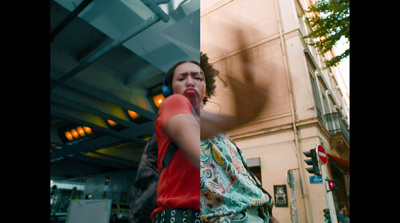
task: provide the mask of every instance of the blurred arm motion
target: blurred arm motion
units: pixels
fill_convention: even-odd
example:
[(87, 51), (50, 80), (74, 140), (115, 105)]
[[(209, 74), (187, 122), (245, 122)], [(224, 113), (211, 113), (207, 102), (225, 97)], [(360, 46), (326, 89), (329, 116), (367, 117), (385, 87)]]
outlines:
[[(253, 120), (260, 114), (266, 103), (266, 91), (254, 84), (254, 78), (255, 73), (252, 68), (250, 62), (250, 57), (248, 51), (243, 51), (240, 55), (240, 65), (244, 78), (245, 82), (242, 82), (230, 76), (231, 74), (227, 73), (228, 82), (233, 92), (233, 99), (235, 107), (234, 114), (232, 115), (221, 115), (208, 112), (203, 109), (201, 111), (201, 139), (206, 139), (223, 132), (229, 131)], [(236, 35), (239, 44), (243, 46), (243, 39), (241, 31), (237, 31)]]

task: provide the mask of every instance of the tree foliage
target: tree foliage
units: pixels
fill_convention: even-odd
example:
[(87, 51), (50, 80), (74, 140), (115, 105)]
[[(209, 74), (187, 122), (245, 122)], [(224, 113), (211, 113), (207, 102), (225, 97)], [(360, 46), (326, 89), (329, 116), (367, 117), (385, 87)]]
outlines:
[[(304, 11), (306, 23), (312, 28), (312, 32), (302, 38), (306, 38), (312, 40), (307, 43), (308, 45), (316, 47), (321, 54), (329, 52), (342, 37), (347, 38), (347, 43), (350, 39), (350, 0), (318, 0), (315, 5), (310, 6), (307, 11)], [(342, 54), (338, 55), (327, 61), (325, 61), (326, 68), (338, 65), (340, 61), (350, 55), (350, 50), (348, 47)]]

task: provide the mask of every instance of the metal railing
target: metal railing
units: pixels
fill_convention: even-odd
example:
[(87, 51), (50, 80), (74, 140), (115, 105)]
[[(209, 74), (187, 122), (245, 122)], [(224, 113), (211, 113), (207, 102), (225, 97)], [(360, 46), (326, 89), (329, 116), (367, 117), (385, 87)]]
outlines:
[(345, 123), (342, 119), (340, 114), (337, 112), (333, 113), (326, 114), (324, 115), (324, 119), (327, 125), (328, 129), (329, 132), (333, 135), (339, 134), (343, 134), (347, 141), (350, 143), (350, 133), (348, 129), (347, 130), (347, 126)]

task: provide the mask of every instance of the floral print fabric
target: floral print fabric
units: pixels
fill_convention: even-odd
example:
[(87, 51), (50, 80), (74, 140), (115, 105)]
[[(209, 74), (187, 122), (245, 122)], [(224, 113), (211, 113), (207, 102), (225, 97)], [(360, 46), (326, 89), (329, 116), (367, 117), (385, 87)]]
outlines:
[(269, 205), (273, 205), (273, 200), (258, 187), (244, 166), (238, 151), (227, 135), (224, 135), (218, 135), (210, 139), (201, 142), (200, 183), (201, 218), (202, 222), (231, 222), (231, 218), (236, 214), (251, 206)]

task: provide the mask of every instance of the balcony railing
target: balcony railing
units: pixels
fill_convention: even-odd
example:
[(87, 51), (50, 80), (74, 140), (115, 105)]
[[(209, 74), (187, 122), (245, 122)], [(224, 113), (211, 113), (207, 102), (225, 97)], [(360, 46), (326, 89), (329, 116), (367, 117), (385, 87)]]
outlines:
[(335, 113), (324, 114), (324, 119), (328, 127), (328, 131), (333, 135), (339, 134), (343, 134), (347, 141), (350, 143), (350, 133), (348, 129), (347, 130), (347, 126), (342, 119), (339, 113), (335, 112)]

